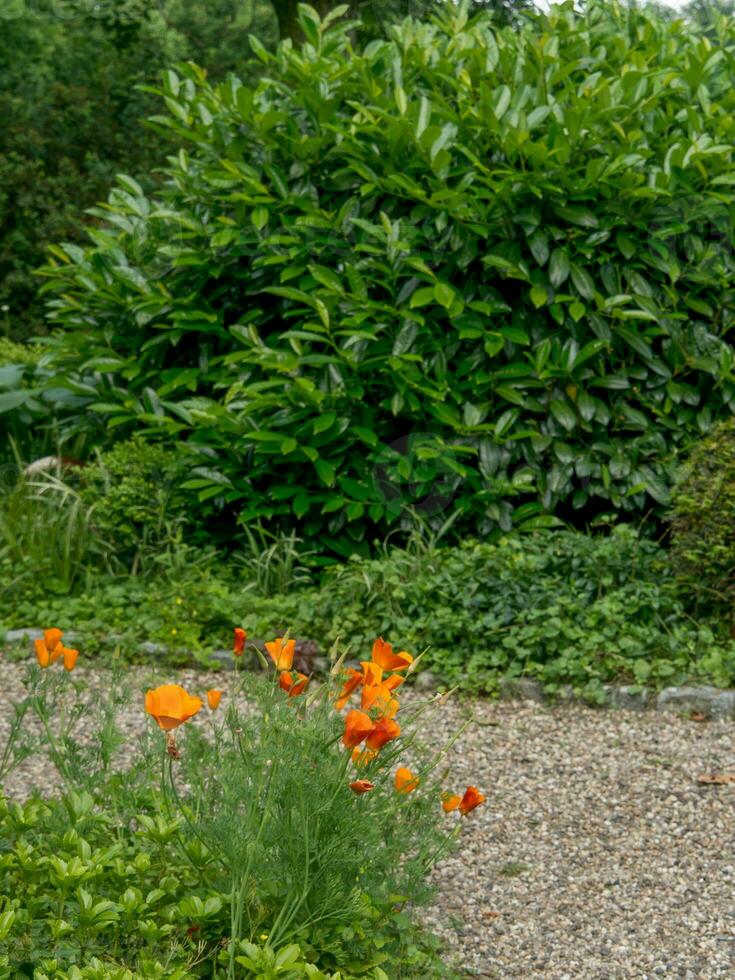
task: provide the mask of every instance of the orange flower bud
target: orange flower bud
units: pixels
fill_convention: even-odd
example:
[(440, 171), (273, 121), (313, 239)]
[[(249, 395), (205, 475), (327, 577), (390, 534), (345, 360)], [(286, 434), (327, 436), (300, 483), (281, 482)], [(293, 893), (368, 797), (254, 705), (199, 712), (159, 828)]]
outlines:
[(65, 670), (72, 671), (75, 667), (78, 656), (78, 650), (75, 649), (63, 648), (63, 665)]
[(445, 812), (450, 812), (455, 810), (459, 807), (462, 798), (457, 795), (446, 792), (442, 794), (442, 806)]
[(235, 656), (243, 656), (245, 645), (247, 637), (247, 633), (243, 628), (234, 628), (233, 652)]
[(362, 794), (371, 791), (375, 785), (367, 780), (357, 780), (350, 783), (350, 789), (357, 794)]
[(38, 663), (41, 668), (48, 668), (50, 661), (50, 655), (45, 642), (43, 639), (36, 639), (34, 642), (35, 650)]
[(62, 631), (56, 628), (52, 628), (44, 631), (44, 641), (49, 652), (53, 652), (59, 643), (63, 635)]
[(215, 689), (209, 689), (206, 694), (209, 707), (212, 711), (216, 710), (222, 697), (222, 691)]

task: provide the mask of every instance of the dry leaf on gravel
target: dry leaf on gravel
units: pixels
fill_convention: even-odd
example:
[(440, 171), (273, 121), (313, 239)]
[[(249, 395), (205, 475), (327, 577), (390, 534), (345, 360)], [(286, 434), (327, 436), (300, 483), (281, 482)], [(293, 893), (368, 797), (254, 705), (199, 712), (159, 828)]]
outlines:
[(735, 783), (735, 773), (731, 772), (730, 773), (708, 774), (697, 776), (697, 782), (701, 784), (714, 785), (721, 785)]

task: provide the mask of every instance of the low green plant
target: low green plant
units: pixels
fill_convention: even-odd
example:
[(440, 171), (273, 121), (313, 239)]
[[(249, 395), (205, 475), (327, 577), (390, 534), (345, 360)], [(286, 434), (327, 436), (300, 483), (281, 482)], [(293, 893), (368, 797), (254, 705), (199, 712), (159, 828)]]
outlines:
[(268, 531), (260, 525), (251, 526), (245, 522), (242, 526), (243, 538), (234, 556), (234, 564), (242, 573), (248, 586), (260, 595), (268, 597), (286, 593), (296, 587), (312, 584), (313, 574), (307, 563), (317, 552), (304, 550), (302, 540), (293, 533), (275, 533)]
[(351, 636), (358, 642), (373, 634), (389, 633), (410, 650), (428, 648), (426, 662), (440, 683), (460, 684), (471, 690), (495, 691), (502, 678), (526, 675), (540, 679), (551, 693), (569, 685), (579, 696), (602, 701), (606, 682), (622, 682), (662, 686), (698, 677), (724, 687), (735, 682), (735, 644), (716, 618), (693, 619), (689, 611), (691, 596), (682, 591), (663, 547), (621, 526), (608, 535), (588, 535), (566, 531), (508, 537), (494, 544), (467, 542), (459, 547), (432, 549), (418, 556), (398, 548), (381, 560), (355, 560), (329, 569), (320, 588), (267, 600), (249, 599), (240, 606), (240, 619), (258, 636), (267, 620), (291, 622), (296, 635), (331, 642), (338, 636)]
[(181, 530), (190, 523), (185, 499), (178, 487), (183, 473), (181, 457), (172, 449), (136, 438), (121, 442), (105, 452), (98, 453), (95, 459), (80, 470), (80, 496), (89, 509), (94, 530), (104, 540), (109, 542), (113, 560), (119, 562), (135, 575), (146, 564), (178, 542)]
[(721, 423), (704, 439), (694, 447), (682, 469), (671, 503), (671, 553), (673, 565), (685, 588), (697, 597), (700, 606), (715, 609), (732, 622), (735, 603), (735, 418)]
[(331, 565), (308, 585), (289, 585), (283, 593), (262, 595), (236, 562), (183, 545), (159, 557), (155, 568), (146, 579), (102, 575), (77, 595), (22, 594), (16, 586), (0, 614), (0, 628), (20, 627), (50, 620), (76, 631), (87, 648), (110, 657), (118, 647), (126, 659), (143, 662), (152, 656), (179, 665), (208, 661), (210, 651), (227, 647), (230, 623), (240, 620), (253, 637), (265, 638), (274, 624), (291, 627), (293, 635), (313, 647), (314, 655), (324, 654), (335, 640), (349, 636), (361, 644), (374, 635), (392, 635), (407, 649), (427, 649), (426, 661), (438, 684), (459, 684), (469, 691), (496, 691), (504, 677), (532, 676), (541, 680), (552, 693), (570, 685), (578, 695), (601, 701), (606, 682), (647, 684), (658, 687), (693, 679), (722, 686), (735, 683), (735, 641), (729, 636), (729, 620), (702, 610), (694, 616), (694, 593), (680, 580), (666, 550), (627, 526), (592, 535), (566, 531), (508, 537), (494, 543), (465, 542), (462, 546), (439, 547), (418, 534), (406, 549), (385, 547), (382, 558)]
[(70, 483), (62, 477), (61, 469), (52, 463), (48, 468), (27, 476), (16, 464), (9, 467), (9, 479), (5, 486), (0, 478), (0, 569), (4, 572), (0, 592), (7, 599), (18, 591), (39, 595), (47, 593), (67, 594), (84, 575), (91, 562), (105, 567), (107, 553), (104, 544), (92, 530), (91, 509)]

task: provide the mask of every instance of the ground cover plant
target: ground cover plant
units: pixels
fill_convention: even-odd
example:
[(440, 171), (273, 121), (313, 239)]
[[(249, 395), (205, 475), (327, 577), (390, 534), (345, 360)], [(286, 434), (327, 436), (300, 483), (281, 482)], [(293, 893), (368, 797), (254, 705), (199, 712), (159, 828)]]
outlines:
[[(115, 683), (93, 706), (74, 677), (78, 653), (65, 645), (64, 633), (54, 627), (36, 642), (36, 660), (28, 672), (28, 696), (19, 703), (3, 757), (0, 780), (31, 751), (46, 753), (65, 784), (61, 800), (0, 804), (0, 968), (6, 977), (228, 977), (308, 977), (341, 980), (453, 975), (414, 930), (407, 910), (427, 899), (427, 872), (459, 841), (467, 816), (486, 799), (476, 786), (458, 792), (443, 761), (447, 749), (421, 737), (429, 703), (399, 705), (400, 687), (418, 661), (378, 639), (359, 671), (345, 671), (335, 651), (328, 682), (317, 685), (293, 669), (295, 641), (282, 637), (267, 643), (261, 676), (238, 669), (246, 652), (245, 630), (235, 629), (235, 668), (221, 688), (191, 694), (175, 683), (149, 689), (143, 704), (153, 723), (129, 770), (118, 770), (114, 749), (126, 738), (110, 708), (127, 701)], [(74, 722), (84, 713), (94, 712), (100, 723), (88, 745), (74, 738)], [(40, 747), (28, 720), (40, 722), (45, 736)]]
[(257, 51), (263, 66), (259, 84), (210, 84), (195, 67), (167, 73), (160, 93), (167, 111), (155, 120), (182, 149), (168, 160), (165, 185), (153, 195), (126, 177), (113, 192), (87, 248), (57, 248), (47, 269), (51, 322), (64, 329), (51, 348), (63, 381), (85, 397), (84, 415), (67, 415), (67, 429), (93, 424), (97, 440), (136, 429), (183, 447), (192, 472), (184, 487), (247, 520), (262, 518), (342, 556), (366, 552), (376, 531), (384, 535), (410, 502), (431, 516), (451, 505), (457, 534), (549, 522), (552, 512), (582, 520), (609, 508), (645, 513), (664, 504), (679, 454), (732, 408), (732, 65), (733, 26), (726, 21), (717, 51), (698, 27), (669, 22), (654, 12), (592, 1), (580, 13), (565, 4), (508, 29), (449, 5), (432, 23), (408, 20), (390, 29), (389, 38), (361, 47), (334, 10), (323, 20), (302, 6), (304, 45)]
[[(274, 626), (292, 629), (303, 670), (317, 668), (335, 640), (349, 636), (358, 647), (375, 634), (393, 635), (405, 648), (427, 650), (424, 662), (438, 685), (459, 685), (469, 691), (496, 692), (505, 678), (537, 677), (552, 694), (570, 684), (575, 693), (595, 702), (604, 699), (604, 684), (612, 682), (663, 686), (694, 681), (725, 686), (735, 684), (735, 645), (726, 619), (701, 609), (695, 614), (695, 596), (662, 546), (623, 526), (608, 535), (561, 531), (507, 537), (496, 543), (465, 542), (459, 546), (438, 546), (417, 537), (409, 548), (387, 547), (383, 557), (342, 563), (323, 572), (298, 563), (298, 553), (285, 552), (274, 571), (272, 546), (261, 569), (184, 547), (149, 565), (146, 576), (94, 575), (72, 595), (53, 596), (31, 578), (4, 591), (0, 629), (18, 628), (53, 619), (104, 659), (116, 656), (135, 661), (164, 661), (174, 665), (222, 663), (221, 651), (213, 662), (209, 655), (226, 647), (230, 622), (238, 619), (260, 643)], [(24, 643), (15, 648), (24, 656)]]

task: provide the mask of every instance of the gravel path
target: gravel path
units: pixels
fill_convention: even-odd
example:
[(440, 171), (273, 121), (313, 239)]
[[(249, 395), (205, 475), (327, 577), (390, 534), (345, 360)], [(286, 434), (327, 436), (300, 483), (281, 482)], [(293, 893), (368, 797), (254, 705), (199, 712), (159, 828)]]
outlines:
[[(699, 774), (735, 769), (732, 723), (692, 721), (669, 715), (593, 710), (575, 706), (550, 709), (532, 702), (472, 702), (478, 720), (451, 754), (458, 790), (473, 782), (487, 793), (489, 802), (467, 818), (462, 849), (436, 872), (439, 891), (434, 906), (422, 914), (470, 973), (478, 977), (612, 980), (616, 978), (735, 978), (735, 866), (733, 856), (735, 785), (703, 786), (696, 781)], [(8, 795), (24, 795), (30, 782), (50, 789), (49, 773), (37, 761), (8, 781)], [(457, 701), (442, 707), (442, 729), (449, 735), (466, 717), (470, 703)], [(21, 693), (20, 667), (4, 664), (4, 703)], [(103, 672), (78, 671), (92, 686), (106, 682)], [(151, 672), (138, 669), (134, 676), (141, 687), (152, 679)], [(146, 723), (139, 708), (129, 715), (131, 727)], [(194, 675), (184, 675), (195, 690), (207, 686)], [(0, 709), (0, 741), (8, 724)]]

